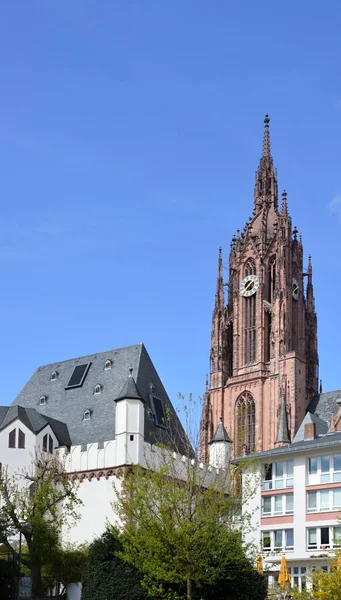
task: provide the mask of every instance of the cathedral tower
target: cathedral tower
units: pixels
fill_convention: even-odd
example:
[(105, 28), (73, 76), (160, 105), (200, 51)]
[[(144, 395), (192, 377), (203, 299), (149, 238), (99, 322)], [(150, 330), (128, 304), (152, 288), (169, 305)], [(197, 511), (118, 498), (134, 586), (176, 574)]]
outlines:
[[(201, 442), (202, 458), (208, 460), (210, 442), (222, 416), (224, 425), (233, 442), (233, 456), (265, 450), (291, 441), (305, 415), (306, 408), (318, 389), (317, 323), (313, 293), (311, 256), (304, 270), (302, 240), (296, 228), (292, 229), (287, 202), (287, 194), (283, 190), (280, 208), (278, 204), (277, 176), (270, 150), (269, 117), (265, 116), (263, 148), (255, 182), (253, 214), (242, 231), (238, 230), (232, 239), (228, 264), (228, 282), (223, 281), (223, 251), (219, 248), (217, 285), (212, 323), (210, 362), (210, 377), (204, 398), (201, 426)], [(224, 292), (227, 287), (227, 303)]]

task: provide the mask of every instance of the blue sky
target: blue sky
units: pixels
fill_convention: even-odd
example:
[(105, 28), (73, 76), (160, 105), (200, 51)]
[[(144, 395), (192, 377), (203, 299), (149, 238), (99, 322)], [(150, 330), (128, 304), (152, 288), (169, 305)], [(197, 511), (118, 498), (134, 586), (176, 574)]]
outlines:
[(278, 171), (280, 189), (286, 188), (293, 222), (303, 234), (305, 261), (312, 252), (319, 331), (320, 369), (324, 390), (341, 388), (339, 340), (341, 335), (340, 304), (341, 287), (340, 262), (341, 204), (340, 146), (341, 134), (341, 10), (339, 2), (289, 1), (279, 3), (248, 0), (241, 2), (190, 0), (183, 1), (83, 0), (18, 0), (0, 5), (1, 92), (0, 97), (0, 270), (3, 289), (0, 298), (0, 404), (9, 404), (39, 365), (144, 341), (172, 400), (178, 391), (202, 395), (207, 371), (218, 246), (222, 245), (226, 260), (231, 237), (238, 226), (242, 228), (252, 211), (254, 177), (261, 151), (264, 113), (270, 113), (272, 151)]

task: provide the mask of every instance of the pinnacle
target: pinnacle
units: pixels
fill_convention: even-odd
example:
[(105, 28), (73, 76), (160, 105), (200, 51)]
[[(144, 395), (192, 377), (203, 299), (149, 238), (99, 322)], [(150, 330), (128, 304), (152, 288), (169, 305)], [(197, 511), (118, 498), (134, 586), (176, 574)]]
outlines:
[(263, 147), (262, 156), (265, 158), (270, 158), (270, 138), (269, 127), (270, 119), (268, 115), (266, 115), (264, 121), (264, 128)]

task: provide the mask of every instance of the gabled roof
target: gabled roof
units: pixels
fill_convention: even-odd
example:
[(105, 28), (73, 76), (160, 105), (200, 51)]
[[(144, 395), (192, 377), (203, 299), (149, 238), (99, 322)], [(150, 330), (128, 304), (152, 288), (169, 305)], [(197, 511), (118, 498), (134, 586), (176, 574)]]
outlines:
[(317, 436), (324, 435), (328, 432), (329, 427), (327, 422), (318, 417), (318, 416), (308, 412), (305, 416), (293, 440), (293, 444), (304, 440), (304, 433), (305, 425), (309, 423), (314, 423), (316, 427), (315, 431)]
[(0, 431), (4, 429), (9, 425), (16, 420), (20, 421), (30, 430), (35, 434), (39, 433), (42, 429), (48, 425), (50, 425), (59, 442), (59, 446), (67, 446), (72, 445), (66, 424), (41, 414), (35, 408), (26, 408), (17, 405), (13, 405), (9, 407), (0, 407)]
[[(12, 407), (17, 405), (27, 408), (33, 408), (43, 416), (66, 424), (73, 445), (101, 442), (114, 439), (115, 435), (115, 399), (119, 398), (127, 381), (129, 369), (133, 369), (136, 392), (130, 382), (127, 392), (140, 394), (145, 405), (145, 441), (152, 443), (160, 442), (165, 444), (172, 441), (180, 453), (186, 453), (189, 444), (184, 441), (186, 437), (178, 417), (154, 366), (143, 344), (129, 346), (58, 362), (39, 367), (14, 401)], [(169, 415), (168, 427), (157, 427), (151, 400), (152, 394), (160, 399), (165, 413)], [(76, 366), (82, 365), (90, 365), (81, 386), (66, 389)], [(84, 410), (91, 410), (91, 419), (83, 420)], [(42, 395), (47, 396), (46, 404), (40, 405), (39, 400)], [(98, 383), (101, 387), (101, 393), (95, 395), (95, 388)], [(111, 361), (111, 368), (105, 369), (106, 361)], [(55, 379), (51, 381), (51, 376), (54, 372), (58, 373)]]

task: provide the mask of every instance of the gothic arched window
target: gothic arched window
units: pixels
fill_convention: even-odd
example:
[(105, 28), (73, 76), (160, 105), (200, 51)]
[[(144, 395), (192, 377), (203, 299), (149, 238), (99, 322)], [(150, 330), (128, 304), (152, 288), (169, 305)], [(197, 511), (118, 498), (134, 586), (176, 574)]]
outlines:
[(239, 396), (236, 402), (236, 437), (237, 445), (236, 450), (238, 456), (251, 453), (255, 451), (255, 403), (252, 394), (246, 391)]
[[(244, 306), (244, 360), (245, 364), (255, 363), (256, 359), (256, 294), (243, 298)], [(255, 275), (255, 265), (253, 261), (249, 260), (245, 265), (244, 270), (244, 277), (251, 275)]]

